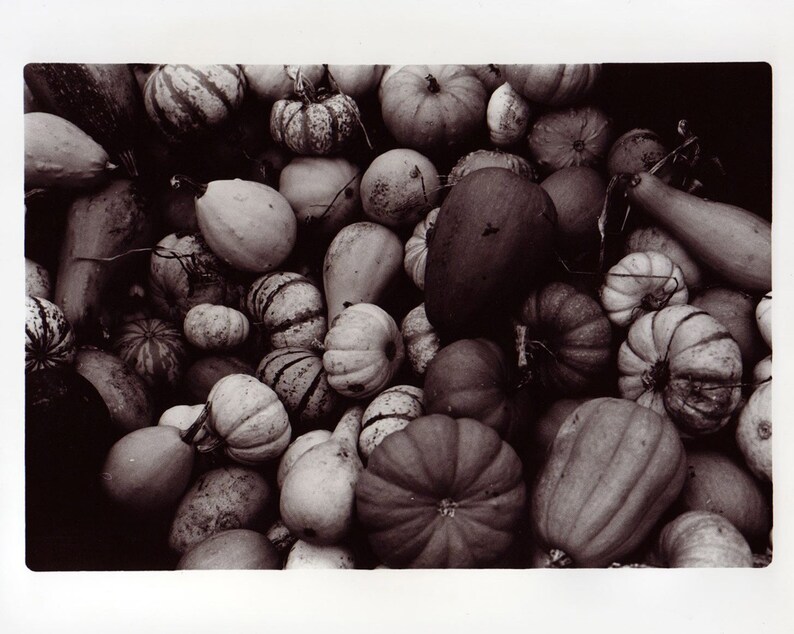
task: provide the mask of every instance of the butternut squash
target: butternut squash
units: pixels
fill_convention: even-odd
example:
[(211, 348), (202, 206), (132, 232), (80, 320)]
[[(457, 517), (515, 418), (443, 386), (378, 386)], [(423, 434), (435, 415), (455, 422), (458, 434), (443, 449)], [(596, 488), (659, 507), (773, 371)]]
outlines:
[(636, 205), (671, 232), (694, 257), (716, 272), (732, 285), (748, 291), (767, 291), (771, 286), (771, 223), (752, 212), (730, 204), (705, 200), (670, 186), (658, 177), (648, 173), (637, 173), (630, 181), (627, 192), (629, 202)]

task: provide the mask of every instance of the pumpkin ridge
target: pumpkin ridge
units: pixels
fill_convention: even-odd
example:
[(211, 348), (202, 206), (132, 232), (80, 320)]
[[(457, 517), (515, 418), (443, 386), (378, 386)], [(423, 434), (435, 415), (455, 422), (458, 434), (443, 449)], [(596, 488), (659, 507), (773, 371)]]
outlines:
[(685, 352), (692, 350), (697, 347), (707, 345), (719, 341), (729, 339), (734, 340), (731, 334), (726, 330), (724, 331), (717, 331), (708, 336), (697, 341), (683, 348), (675, 350), (675, 354), (679, 355)]
[(318, 387), (323, 378), (324, 371), (320, 365), (315, 376), (301, 398), (295, 410), (295, 416), (299, 419), (301, 419), (305, 410), (308, 405), (309, 401), (313, 398)]
[(322, 308), (313, 309), (309, 308), (305, 310), (296, 312), (289, 318), (271, 327), (266, 328), (267, 334), (278, 334), (305, 323), (317, 318), (325, 317), (325, 310)]
[(314, 354), (308, 353), (305, 355), (291, 360), (286, 363), (277, 370), (273, 378), (272, 382), (274, 386), (278, 384), (281, 379), (286, 371), (297, 364), (302, 362), (308, 359), (314, 358)]

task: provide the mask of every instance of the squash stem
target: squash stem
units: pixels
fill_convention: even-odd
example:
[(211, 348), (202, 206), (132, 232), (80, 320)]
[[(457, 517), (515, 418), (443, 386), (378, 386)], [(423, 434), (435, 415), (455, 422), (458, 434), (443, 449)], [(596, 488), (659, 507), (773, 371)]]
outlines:
[(185, 430), (181, 435), (182, 441), (188, 444), (192, 444), (193, 440), (204, 424), (209, 414), (209, 404), (207, 404), (196, 419), (187, 430)]
[(437, 79), (431, 74), (428, 74), (425, 78), (428, 82), (428, 90), (432, 93), (438, 93), (440, 90), (440, 86)]
[(192, 192), (193, 192), (196, 198), (202, 197), (207, 190), (207, 185), (199, 183), (187, 176), (183, 175), (174, 175), (169, 182), (174, 189), (179, 189), (180, 187), (185, 186)]

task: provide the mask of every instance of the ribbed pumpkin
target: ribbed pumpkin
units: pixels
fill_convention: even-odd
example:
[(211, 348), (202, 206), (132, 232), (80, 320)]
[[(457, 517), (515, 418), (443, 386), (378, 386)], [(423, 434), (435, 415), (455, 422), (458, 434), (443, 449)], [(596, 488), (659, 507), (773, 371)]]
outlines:
[(332, 388), (342, 395), (357, 399), (364, 399), (378, 392), (388, 385), (402, 363), (404, 356), (404, 347), (399, 329), (391, 316), (375, 304), (357, 303), (347, 308), (335, 317), (324, 341), (323, 364), (328, 374), (328, 381)]
[(439, 208), (435, 208), (428, 213), (415, 227), (411, 236), (407, 241), (405, 245), (404, 268), (407, 274), (420, 291), (424, 289), (424, 279), (426, 266), (428, 246), (428, 241), (432, 233), (439, 210)]
[(26, 373), (45, 368), (52, 368), (69, 365), (74, 362), (76, 351), (75, 335), (63, 312), (57, 305), (43, 298), (27, 296), (26, 301), (25, 326), (25, 369)]
[(506, 79), (515, 90), (529, 101), (552, 106), (559, 106), (571, 104), (586, 96), (594, 87), (600, 75), (601, 64), (511, 64), (499, 66)]
[(403, 429), (387, 436), (373, 452), (356, 486), (356, 510), (372, 549), (382, 562), (393, 568), (472, 568), (491, 564), (507, 551), (513, 540), (513, 532), (525, 508), (526, 489), (522, 477), (522, 465), (515, 451), (491, 429), (472, 419), (455, 419), (441, 414), (417, 418)]
[(725, 328), (707, 313), (689, 305), (668, 306), (639, 318), (629, 329), (627, 338), (618, 352), (619, 388), (621, 395), (672, 419), (684, 434), (694, 436), (711, 433), (726, 425), (739, 405), (741, 397), (742, 362), (739, 347)]
[(489, 94), (492, 93), (507, 81), (499, 64), (480, 64), (478, 65), (466, 65), (483, 84)]
[(231, 374), (221, 379), (214, 385), (207, 398), (205, 427), (209, 435), (196, 446), (201, 451), (209, 451), (222, 447), (225, 454), (237, 462), (245, 465), (254, 466), (277, 458), (286, 450), (291, 438), (291, 428), (288, 415), (277, 394), (269, 387), (254, 377), (244, 374)]
[(508, 314), (519, 297), (538, 276), (552, 256), (557, 213), (549, 196), (540, 186), (503, 168), (483, 168), (470, 173), (455, 185), (442, 203), (429, 249), (425, 277), (425, 301), (427, 317), (443, 338), (479, 336), (490, 321)]
[(543, 548), (563, 550), (578, 567), (603, 567), (619, 560), (631, 552), (643, 541), (663, 513), (680, 493), (686, 474), (685, 450), (675, 428), (666, 418), (631, 401), (604, 397), (590, 400), (576, 408), (561, 426), (549, 450), (546, 461), (534, 485), (531, 514), (535, 534)]
[(328, 377), (319, 354), (309, 349), (296, 347), (287, 347), (277, 349), (266, 355), (259, 364), (256, 371), (257, 378), (276, 392), (288, 412), (296, 436), (319, 424), (324, 423), (337, 406), (340, 400), (337, 394), (328, 384)]
[(527, 389), (517, 389), (518, 378), (502, 349), (492, 341), (480, 338), (458, 340), (442, 348), (428, 365), (425, 376), (424, 387), (425, 406), (429, 414), (445, 414), (450, 416), (472, 418), (497, 431), (502, 438), (512, 441), (518, 438), (529, 427), (530, 397)]
[(245, 309), (252, 319), (253, 324), (264, 332), (271, 348), (299, 347), (303, 348), (316, 347), (322, 343), (327, 331), (326, 312), (322, 292), (305, 277), (297, 273), (280, 271), (268, 273), (254, 280), (249, 288), (245, 300)]
[(716, 568), (739, 567), (749, 568), (753, 566), (753, 556), (749, 545), (736, 527), (719, 514), (707, 511), (689, 511), (680, 515), (662, 528), (656, 543), (656, 555), (661, 565), (670, 568)]
[(250, 327), (247, 317), (242, 313), (228, 306), (211, 304), (198, 304), (188, 311), (183, 324), (183, 330), (187, 341), (201, 350), (221, 352), (230, 350), (242, 344), (248, 337)]
[(150, 119), (169, 137), (178, 139), (207, 131), (228, 121), (242, 103), (246, 89), (245, 76), (238, 65), (213, 65), (193, 66), (182, 64), (173, 65), (167, 64), (158, 67), (148, 78), (143, 90), (145, 109)]
[(610, 321), (621, 328), (627, 326), (641, 316), (669, 305), (687, 304), (689, 295), (681, 269), (664, 254), (653, 251), (629, 253), (608, 270), (599, 292), (601, 304), (604, 308)]
[(469, 68), (458, 65), (409, 65), (401, 68), (390, 77), (387, 82), (381, 84), (381, 112), (386, 129), (397, 141), (399, 145), (425, 152), (439, 152), (446, 148), (459, 146), (470, 139), (480, 128), (484, 128), (488, 94), (482, 83)]
[(534, 161), (548, 173), (570, 166), (598, 166), (604, 158), (610, 146), (612, 129), (611, 119), (600, 109), (592, 105), (549, 112), (539, 117), (532, 126), (528, 139), (530, 153)]
[(181, 329), (171, 322), (157, 318), (142, 318), (129, 321), (121, 325), (112, 339), (112, 348), (119, 357), (133, 367), (149, 386), (156, 388), (174, 388), (180, 380), (185, 370), (188, 359), (188, 350)]
[(532, 292), (522, 304), (514, 321), (514, 329), (519, 369), (529, 382), (536, 382), (544, 388), (569, 396), (588, 393), (609, 370), (612, 362), (612, 329), (604, 312), (595, 300), (571, 286), (560, 282), (552, 282)]
[(418, 376), (424, 376), (427, 366), (441, 348), (440, 339), (427, 318), (424, 302), (407, 313), (401, 324), (401, 331), (407, 357), (413, 371)]
[(359, 453), (366, 462), (372, 452), (383, 440), (388, 435), (403, 428), (413, 420), (425, 414), (422, 389), (411, 385), (398, 385), (385, 390), (375, 397), (365, 410), (362, 419), (362, 426), (358, 441)]
[(507, 169), (520, 176), (525, 177), (535, 183), (538, 179), (537, 170), (528, 160), (518, 155), (496, 150), (478, 149), (460, 158), (450, 172), (447, 178), (447, 185), (451, 186), (455, 184), (468, 174), (479, 169), (487, 167), (499, 167)]

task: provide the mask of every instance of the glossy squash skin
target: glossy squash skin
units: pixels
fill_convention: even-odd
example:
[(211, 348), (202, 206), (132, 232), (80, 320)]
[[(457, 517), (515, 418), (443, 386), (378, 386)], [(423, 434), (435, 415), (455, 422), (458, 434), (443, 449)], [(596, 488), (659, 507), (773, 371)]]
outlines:
[(25, 369), (26, 373), (46, 368), (53, 368), (71, 365), (74, 361), (76, 352), (75, 335), (71, 326), (61, 309), (51, 301), (37, 297), (26, 296), (25, 329)]
[(525, 508), (526, 493), (521, 463), (515, 451), (492, 430), (473, 419), (455, 419), (441, 414), (417, 418), (404, 428), (387, 436), (373, 451), (356, 487), (356, 511), (375, 553), (388, 567), (435, 568), (471, 568), (490, 564), (507, 551), (513, 540), (513, 532)]
[(551, 446), (545, 463), (534, 485), (531, 516), (535, 534), (543, 548), (556, 548), (568, 553), (577, 567), (603, 567), (621, 559), (640, 544), (663, 513), (679, 495), (686, 475), (685, 452), (676, 429), (668, 420), (648, 409), (628, 400), (604, 397), (590, 400), (575, 409), (561, 426)]

